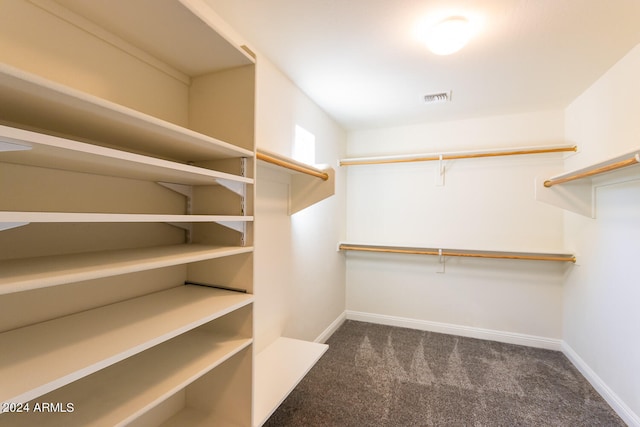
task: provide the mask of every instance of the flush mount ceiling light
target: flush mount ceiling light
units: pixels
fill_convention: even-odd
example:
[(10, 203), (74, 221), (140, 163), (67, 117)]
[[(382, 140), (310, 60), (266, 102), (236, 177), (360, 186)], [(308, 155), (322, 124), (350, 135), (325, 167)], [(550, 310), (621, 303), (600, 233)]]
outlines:
[(469, 41), (473, 33), (472, 27), (466, 18), (459, 16), (455, 16), (443, 20), (428, 28), (422, 32), (422, 38), (429, 50), (438, 55), (448, 55), (456, 52), (463, 48)]

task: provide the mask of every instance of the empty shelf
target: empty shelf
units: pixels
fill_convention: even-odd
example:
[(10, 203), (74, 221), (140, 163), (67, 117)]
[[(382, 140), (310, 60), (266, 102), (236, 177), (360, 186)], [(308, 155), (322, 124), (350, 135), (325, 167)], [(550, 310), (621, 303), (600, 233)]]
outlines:
[(212, 170), (141, 155), (77, 141), (0, 125), (0, 141), (8, 142), (17, 147), (24, 147), (25, 149), (0, 153), (0, 161), (10, 163), (67, 170), (71, 171), (152, 181), (163, 181), (188, 185), (213, 185), (222, 180), (246, 183), (252, 183), (253, 179)]
[(177, 391), (185, 387), (251, 344), (252, 340), (248, 338), (223, 336), (208, 331), (194, 330), (100, 371), (41, 397), (38, 401), (55, 402), (73, 402), (75, 412), (66, 414), (56, 413), (52, 414), (38, 413), (4, 415), (13, 426), (58, 425), (62, 427), (74, 426), (123, 425), (149, 410)]
[(0, 261), (0, 295), (75, 282), (100, 278), (195, 262), (254, 251), (252, 247), (222, 247), (191, 244), (166, 246), (62, 255)]
[(280, 337), (256, 356), (254, 379), (254, 426), (260, 426), (265, 422), (327, 350), (329, 345)]
[(160, 214), (131, 214), (109, 213), (87, 213), (65, 212), (30, 212), (0, 211), (0, 222), (17, 223), (25, 222), (44, 223), (72, 222), (87, 223), (97, 222), (104, 223), (114, 223), (121, 222), (125, 223), (146, 222), (184, 222), (188, 223), (203, 222), (241, 222), (254, 221), (252, 216), (203, 215), (182, 215)]
[(126, 142), (126, 147), (139, 152), (152, 153), (162, 156), (187, 162), (240, 157), (253, 157), (253, 152), (189, 129), (57, 83), (4, 64), (0, 64), (0, 97), (5, 105), (11, 105), (10, 109), (0, 108), (4, 119), (10, 122), (21, 123), (38, 128), (46, 128), (64, 135), (69, 135), (94, 141), (108, 141), (113, 144)]
[(0, 376), (3, 386), (0, 390), (0, 402), (25, 402), (47, 393), (123, 360), (253, 302), (253, 295), (196, 286), (180, 286), (172, 289), (17, 329), (0, 334)]

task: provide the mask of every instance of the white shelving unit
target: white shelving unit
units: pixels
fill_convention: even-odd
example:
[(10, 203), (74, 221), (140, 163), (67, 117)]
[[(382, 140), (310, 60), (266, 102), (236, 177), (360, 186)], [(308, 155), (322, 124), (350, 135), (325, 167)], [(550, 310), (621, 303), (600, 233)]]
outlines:
[(65, 402), (65, 412), (0, 413), (0, 422), (18, 426), (159, 425), (196, 414), (210, 425), (251, 425), (253, 360), (253, 241), (255, 66), (253, 58), (219, 33), (203, 4), (195, 0), (146, 0), (94, 2), (71, 0), (19, 0), (5, 4), (0, 19), (0, 313), (0, 378), (0, 402), (12, 402), (16, 408), (47, 402)]

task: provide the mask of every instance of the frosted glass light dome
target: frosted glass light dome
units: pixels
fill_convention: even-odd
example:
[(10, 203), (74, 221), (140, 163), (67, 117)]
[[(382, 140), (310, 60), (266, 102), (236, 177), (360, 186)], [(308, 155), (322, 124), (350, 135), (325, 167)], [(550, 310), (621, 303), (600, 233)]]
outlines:
[(463, 48), (471, 38), (472, 30), (470, 23), (466, 18), (460, 17), (452, 17), (439, 22), (424, 33), (424, 40), (429, 50), (438, 55), (448, 55), (456, 52)]

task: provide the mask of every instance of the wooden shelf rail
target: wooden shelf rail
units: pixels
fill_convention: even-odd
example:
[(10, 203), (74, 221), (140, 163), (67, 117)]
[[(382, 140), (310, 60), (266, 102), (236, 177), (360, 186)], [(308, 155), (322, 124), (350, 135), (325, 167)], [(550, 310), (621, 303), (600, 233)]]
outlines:
[(533, 253), (515, 252), (493, 251), (465, 250), (404, 247), (390, 246), (364, 245), (341, 243), (339, 249), (345, 251), (356, 251), (388, 253), (428, 255), (447, 257), (466, 257), (479, 258), (504, 259), (567, 262), (576, 263), (576, 256), (569, 254)]
[(365, 157), (361, 158), (344, 159), (340, 160), (340, 166), (366, 165), (396, 163), (419, 162), (445, 160), (464, 159), (505, 156), (535, 154), (553, 153), (562, 152), (576, 152), (578, 148), (574, 145), (565, 145), (563, 146), (529, 147), (519, 148), (485, 150), (419, 154), (394, 156)]
[(329, 178), (329, 174), (321, 170), (297, 161), (272, 153), (267, 152), (263, 150), (257, 150), (256, 155), (257, 159), (282, 167), (298, 172), (313, 176), (321, 179), (326, 182)]
[(544, 182), (544, 186), (548, 188), (554, 185), (560, 184), (605, 173), (620, 169), (640, 163), (640, 153), (636, 153), (627, 156), (621, 159), (617, 158), (612, 161), (600, 163), (587, 168), (554, 177), (549, 179)]

